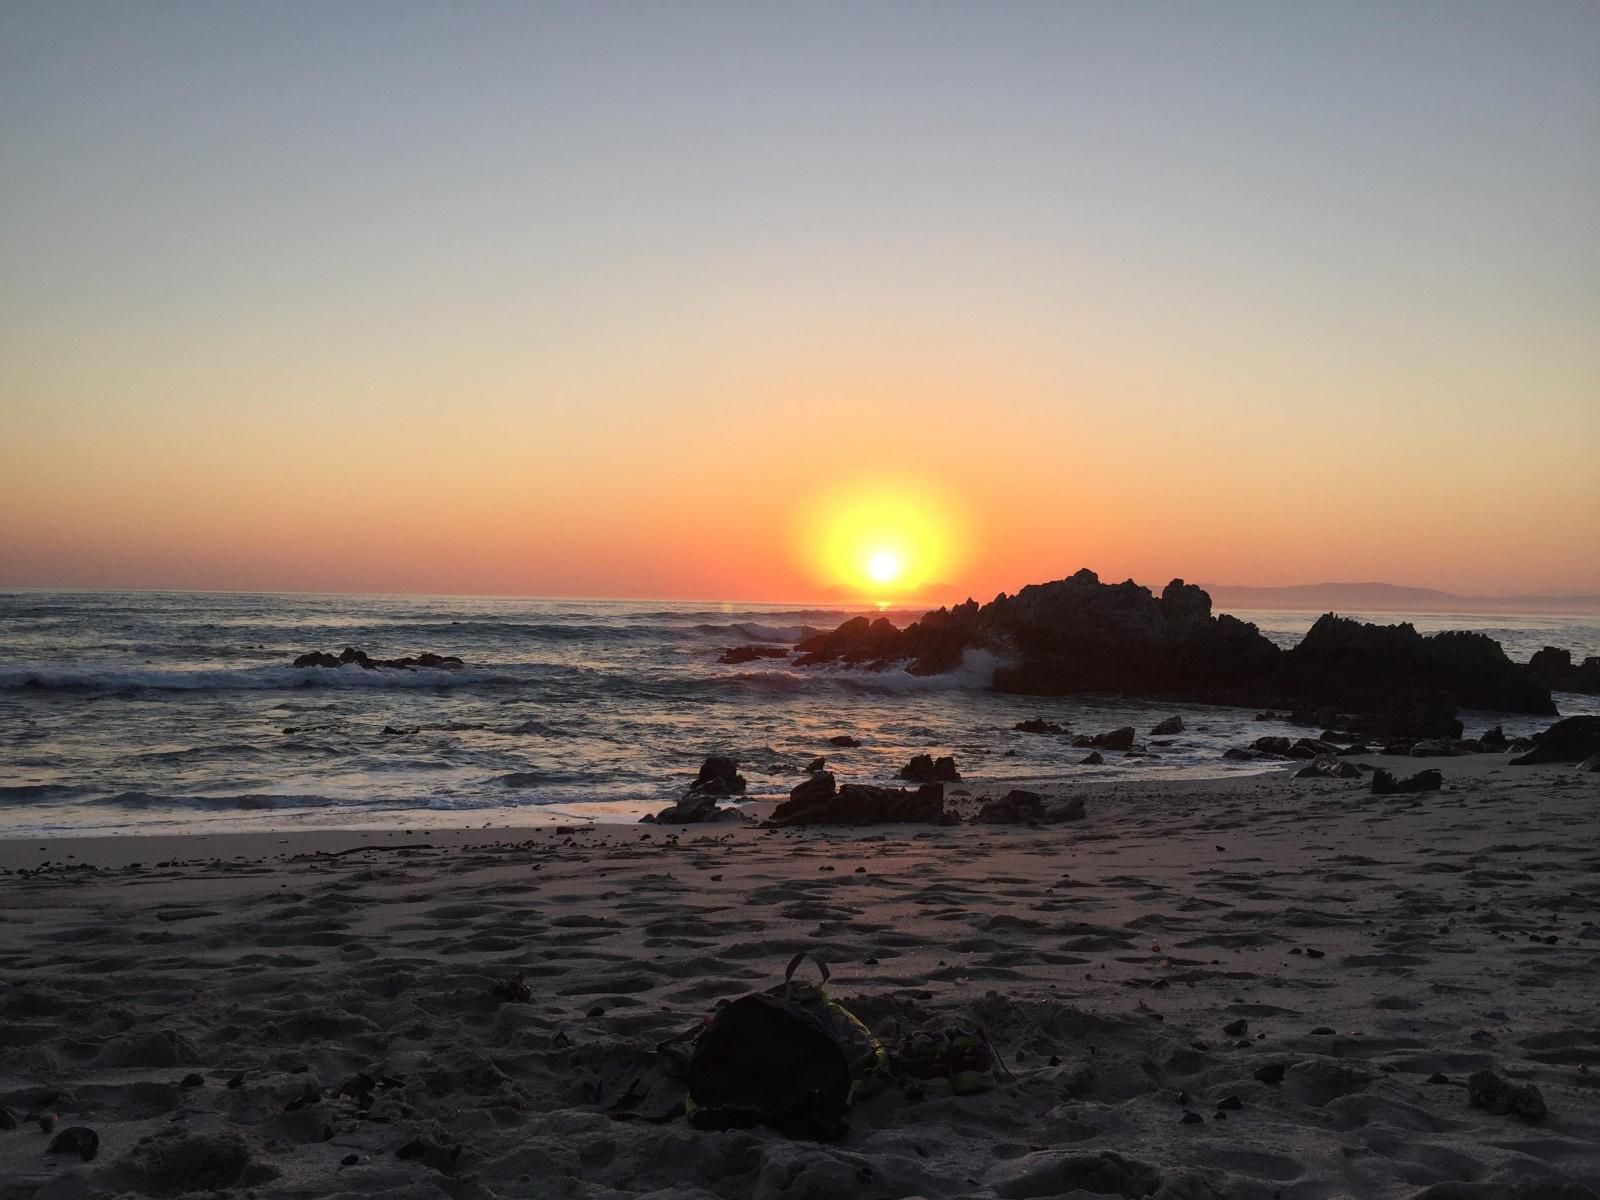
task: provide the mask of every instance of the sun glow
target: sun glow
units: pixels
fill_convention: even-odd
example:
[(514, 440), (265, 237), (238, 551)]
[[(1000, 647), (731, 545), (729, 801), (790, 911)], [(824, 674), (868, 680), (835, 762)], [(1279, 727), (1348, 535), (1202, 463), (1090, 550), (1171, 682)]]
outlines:
[(891, 550), (877, 550), (870, 554), (865, 571), (873, 581), (880, 584), (892, 583), (901, 573), (903, 568), (899, 555)]
[(965, 539), (963, 525), (954, 507), (922, 483), (881, 480), (842, 486), (814, 499), (805, 511), (799, 536), (803, 554), (809, 559), (820, 584), (875, 600), (919, 598), (918, 591), (948, 581), (959, 564)]

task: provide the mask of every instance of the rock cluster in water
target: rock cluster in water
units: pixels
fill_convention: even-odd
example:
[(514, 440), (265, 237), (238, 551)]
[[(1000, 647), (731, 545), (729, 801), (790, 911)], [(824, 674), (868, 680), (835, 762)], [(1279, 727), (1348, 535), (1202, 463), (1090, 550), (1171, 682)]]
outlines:
[(365, 669), (460, 669), (464, 664), (460, 658), (453, 656), (443, 656), (430, 652), (415, 656), (390, 659), (374, 659), (363, 650), (347, 647), (338, 656), (322, 651), (313, 651), (301, 655), (294, 660), (293, 666), (297, 668), (336, 668), (353, 664)]
[(912, 675), (937, 675), (958, 666), (971, 651), (986, 651), (998, 661), (992, 685), (996, 691), (1040, 695), (1110, 692), (1139, 697), (1286, 709), (1334, 725), (1339, 714), (1350, 714), (1345, 727), (1377, 737), (1460, 737), (1457, 707), (1555, 715), (1549, 687), (1529, 665), (1513, 663), (1494, 639), (1479, 633), (1453, 631), (1423, 636), (1408, 622), (1384, 627), (1325, 613), (1294, 649), (1282, 650), (1251, 624), (1226, 614), (1214, 615), (1206, 591), (1175, 579), (1158, 596), (1131, 581), (1106, 585), (1087, 568), (1064, 580), (1030, 586), (982, 605), (974, 601), (928, 613), (902, 631), (883, 618), (859, 617), (798, 644), (796, 665), (839, 663), (874, 669), (903, 665)]
[(1533, 675), (1551, 689), (1556, 690), (1600, 695), (1600, 656), (1588, 656), (1579, 664), (1574, 664), (1569, 650), (1546, 646), (1532, 656), (1528, 666)]

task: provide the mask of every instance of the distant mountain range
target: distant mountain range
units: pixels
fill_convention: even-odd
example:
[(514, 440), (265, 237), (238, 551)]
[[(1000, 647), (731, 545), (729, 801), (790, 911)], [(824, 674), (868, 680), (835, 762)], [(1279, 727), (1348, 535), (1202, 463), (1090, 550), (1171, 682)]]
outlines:
[(1600, 595), (1554, 595), (1466, 596), (1428, 588), (1405, 587), (1378, 582), (1330, 582), (1278, 587), (1237, 586), (1205, 583), (1201, 585), (1212, 597), (1214, 610), (1223, 611), (1280, 609), (1349, 612), (1554, 614), (1600, 614)]

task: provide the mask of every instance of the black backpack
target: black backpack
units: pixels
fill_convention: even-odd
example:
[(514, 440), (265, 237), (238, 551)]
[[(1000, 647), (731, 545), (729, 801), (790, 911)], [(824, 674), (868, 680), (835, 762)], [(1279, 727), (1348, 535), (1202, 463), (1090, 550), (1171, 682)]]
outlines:
[(767, 1124), (790, 1136), (832, 1141), (848, 1132), (848, 1108), (861, 1090), (877, 1085), (887, 1068), (887, 1054), (878, 1039), (851, 1013), (822, 990), (830, 975), (826, 964), (813, 956), (822, 980), (817, 986), (792, 978), (807, 952), (801, 951), (788, 963), (783, 983), (726, 1004), (696, 1036), (688, 1066), (688, 1096), (684, 1105), (691, 1123), (700, 1129), (725, 1129)]

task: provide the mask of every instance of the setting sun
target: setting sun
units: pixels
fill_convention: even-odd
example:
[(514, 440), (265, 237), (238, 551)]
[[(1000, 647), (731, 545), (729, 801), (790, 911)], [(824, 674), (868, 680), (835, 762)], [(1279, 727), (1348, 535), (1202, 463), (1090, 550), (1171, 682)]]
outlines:
[(875, 600), (916, 595), (917, 591), (947, 581), (960, 566), (966, 541), (964, 520), (950, 502), (919, 481), (894, 479), (863, 482), (842, 486), (814, 499), (803, 513), (798, 545), (820, 584)]
[(883, 549), (873, 552), (869, 557), (866, 569), (868, 576), (875, 582), (882, 584), (891, 583), (898, 578), (903, 569), (900, 556), (892, 550)]

